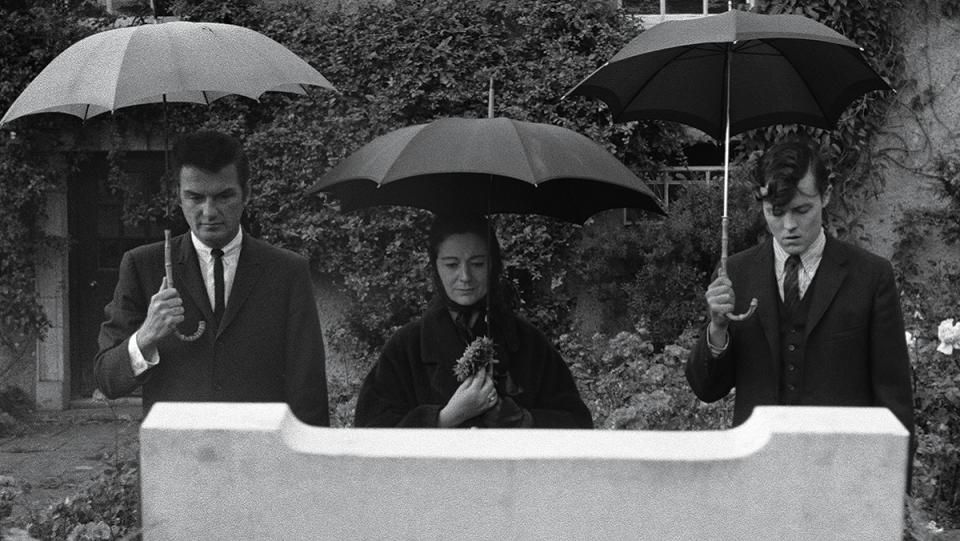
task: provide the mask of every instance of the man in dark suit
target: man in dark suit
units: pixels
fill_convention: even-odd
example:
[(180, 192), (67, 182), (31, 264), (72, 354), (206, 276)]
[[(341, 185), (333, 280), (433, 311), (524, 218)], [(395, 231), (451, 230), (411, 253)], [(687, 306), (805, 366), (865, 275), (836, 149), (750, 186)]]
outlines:
[(110, 398), (126, 395), (142, 384), (145, 412), (157, 401), (287, 402), (298, 419), (313, 425), (329, 425), (323, 342), (307, 259), (249, 236), (239, 225), (249, 194), (249, 169), (241, 144), (235, 138), (216, 132), (200, 132), (181, 138), (174, 150), (180, 205), (191, 232), (172, 239), (170, 244), (173, 284), (167, 284), (163, 242), (138, 247), (124, 254), (113, 299), (105, 308), (107, 318), (101, 328), (94, 373), (100, 390)]
[[(718, 275), (705, 292), (711, 321), (687, 361), (686, 376), (695, 394), (707, 403), (723, 398), (735, 387), (734, 425), (745, 421), (757, 405), (881, 406), (888, 408), (913, 435), (914, 428), (911, 374), (897, 287), (889, 261), (824, 234), (821, 212), (830, 200), (831, 192), (826, 168), (810, 140), (791, 140), (773, 146), (760, 160), (755, 172), (756, 192), (772, 238), (728, 258), (727, 276)], [(743, 313), (752, 298), (759, 300), (756, 314), (741, 321), (730, 321), (728, 314)]]

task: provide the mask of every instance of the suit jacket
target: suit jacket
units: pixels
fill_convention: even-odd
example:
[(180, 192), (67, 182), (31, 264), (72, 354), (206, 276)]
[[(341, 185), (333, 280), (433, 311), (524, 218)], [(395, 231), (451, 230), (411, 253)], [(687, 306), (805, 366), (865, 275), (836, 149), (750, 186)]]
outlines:
[[(385, 346), (378, 361), (365, 378), (358, 395), (355, 418), (355, 427), (438, 427), (439, 413), (460, 385), (454, 373), (454, 365), (464, 351), (465, 344), (457, 332), (448, 310), (443, 303), (432, 303), (422, 318), (404, 326), (393, 335)], [(575, 382), (565, 362), (542, 333), (527, 322), (504, 310), (496, 313), (504, 349), (498, 356), (520, 391), (512, 398), (516, 404), (530, 412), (534, 428), (593, 428), (591, 414), (581, 398)], [(482, 415), (464, 422), (462, 426), (483, 426)]]
[[(801, 369), (801, 404), (807, 405), (850, 406), (878, 406), (888, 408), (913, 435), (914, 428), (911, 372), (898, 293), (892, 267), (887, 260), (844, 242), (828, 237), (821, 262), (814, 279), (805, 331), (806, 347)], [(710, 402), (723, 398), (735, 387), (734, 425), (747, 420), (755, 405), (780, 405), (781, 351), (779, 321), (779, 293), (774, 268), (772, 239), (728, 258), (728, 271), (736, 296), (736, 313), (745, 312), (751, 299), (755, 297), (760, 301), (756, 313), (742, 322), (731, 322), (729, 328), (730, 339), (726, 352), (712, 360), (704, 331), (688, 360), (685, 373), (694, 393), (702, 400)]]
[[(329, 425), (323, 342), (307, 259), (292, 252), (272, 246), (245, 234), (229, 299), (219, 328), (208, 328), (198, 340), (186, 343), (172, 334), (159, 342), (159, 364), (135, 378), (127, 350), (129, 339), (145, 319), (151, 296), (157, 292), (164, 276), (163, 242), (138, 247), (124, 254), (113, 299), (105, 308), (106, 321), (102, 323), (94, 371), (99, 388), (109, 398), (126, 395), (142, 384), (145, 412), (157, 401), (287, 402), (296, 416), (308, 424)], [(174, 284), (183, 301), (185, 320), (179, 327), (183, 334), (193, 333), (200, 321), (213, 322), (213, 310), (201, 275), (197, 255), (188, 233), (171, 239)]]

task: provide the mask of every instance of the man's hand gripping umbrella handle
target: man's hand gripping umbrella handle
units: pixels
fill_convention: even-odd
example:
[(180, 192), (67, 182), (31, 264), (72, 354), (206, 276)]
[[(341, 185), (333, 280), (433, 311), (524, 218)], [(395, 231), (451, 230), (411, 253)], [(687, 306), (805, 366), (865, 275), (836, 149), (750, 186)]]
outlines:
[[(170, 230), (165, 228), (164, 235), (164, 263), (166, 282), (169, 287), (174, 287), (172, 268), (171, 248), (170, 239)], [(185, 335), (179, 332), (179, 330), (175, 330), (174, 333), (180, 340), (187, 342), (191, 342), (195, 341), (201, 337), (205, 331), (206, 327), (206, 322), (201, 319), (195, 332), (189, 335)]]
[[(727, 273), (728, 239), (728, 218), (725, 214), (722, 218), (721, 254), (719, 275), (726, 277)], [(752, 298), (747, 311), (742, 314), (727, 313), (726, 316), (730, 321), (742, 321), (750, 317), (756, 311), (758, 304), (758, 298)]]

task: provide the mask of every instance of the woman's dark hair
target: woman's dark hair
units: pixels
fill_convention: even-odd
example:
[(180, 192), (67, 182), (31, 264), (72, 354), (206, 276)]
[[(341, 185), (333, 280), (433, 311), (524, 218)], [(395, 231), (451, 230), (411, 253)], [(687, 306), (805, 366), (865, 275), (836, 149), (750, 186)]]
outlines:
[(428, 248), (430, 272), (433, 278), (434, 286), (437, 294), (446, 295), (436, 267), (436, 263), (440, 244), (452, 235), (472, 233), (484, 239), (487, 244), (489, 254), (488, 294), (493, 302), (501, 301), (501, 293), (499, 285), (502, 272), (502, 262), (500, 245), (493, 228), (488, 220), (483, 215), (439, 215), (435, 219), (429, 232), (428, 239)]
[(768, 201), (775, 206), (785, 206), (796, 196), (798, 182), (806, 176), (808, 172), (812, 172), (818, 194), (823, 195), (830, 184), (827, 170), (815, 141), (805, 136), (794, 136), (776, 144), (767, 151), (758, 162), (753, 174), (757, 199), (761, 201)]
[(249, 164), (240, 141), (231, 135), (214, 131), (200, 131), (183, 136), (177, 141), (173, 149), (174, 166), (173, 170), (178, 180), (182, 167), (191, 166), (210, 173), (215, 173), (231, 164), (235, 164), (242, 195), (246, 198), (249, 194)]

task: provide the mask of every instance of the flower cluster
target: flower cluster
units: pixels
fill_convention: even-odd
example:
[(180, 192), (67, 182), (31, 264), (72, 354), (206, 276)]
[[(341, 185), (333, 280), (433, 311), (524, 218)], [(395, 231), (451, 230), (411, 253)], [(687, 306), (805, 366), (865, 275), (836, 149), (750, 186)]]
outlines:
[(458, 381), (462, 382), (472, 375), (478, 373), (479, 371), (491, 368), (494, 363), (496, 363), (494, 342), (487, 336), (477, 337), (471, 344), (466, 347), (463, 355), (455, 362), (454, 371)]
[(936, 350), (947, 355), (953, 354), (954, 348), (960, 349), (960, 322), (955, 323), (952, 317), (941, 322), (938, 328), (938, 338), (940, 342)]

